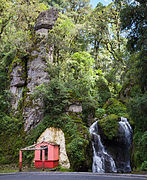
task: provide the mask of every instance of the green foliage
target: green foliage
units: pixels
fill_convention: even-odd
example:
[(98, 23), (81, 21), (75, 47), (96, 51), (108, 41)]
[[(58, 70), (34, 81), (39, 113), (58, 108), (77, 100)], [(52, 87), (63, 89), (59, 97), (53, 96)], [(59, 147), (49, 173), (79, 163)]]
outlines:
[(130, 99), (128, 106), (128, 109), (129, 115), (133, 121), (135, 126), (136, 131), (140, 131), (144, 132), (146, 131), (147, 123), (146, 118), (147, 120), (147, 114), (146, 110), (147, 106), (147, 93), (143, 94), (139, 94), (139, 95), (135, 97)]
[(76, 34), (76, 27), (75, 25), (67, 16), (60, 13), (59, 12), (59, 16), (56, 22), (54, 28), (49, 31), (48, 40), (48, 44), (50, 45), (54, 45), (54, 62), (59, 64), (59, 62), (65, 61), (65, 60), (69, 55), (72, 51), (73, 40)]
[(134, 137), (133, 141), (135, 146), (135, 150), (133, 156), (134, 166), (139, 169), (141, 168), (147, 159), (147, 154), (146, 150), (147, 146), (147, 132), (146, 130), (143, 134), (143, 132), (135, 131), (134, 136)]
[(103, 118), (105, 114), (105, 109), (101, 108), (98, 108), (95, 113), (95, 117), (98, 118)]
[(128, 45), (129, 49), (133, 51), (145, 49), (146, 39), (146, 25), (145, 27), (146, 21), (146, 15), (145, 17), (146, 9), (146, 1), (144, 0), (137, 0), (133, 2), (129, 4), (128, 4), (122, 9), (121, 13), (122, 25), (122, 29), (128, 29), (130, 30), (128, 36), (129, 42), (128, 40)]
[[(7, 163), (11, 160), (16, 162), (18, 158), (18, 149), (24, 146), (33, 144), (44, 130), (48, 127), (53, 127), (60, 128), (64, 131), (66, 139), (66, 146), (72, 169), (77, 171), (86, 165), (90, 158), (86, 156), (89, 141), (87, 125), (88, 126), (90, 118), (101, 118), (100, 125), (106, 137), (111, 140), (117, 136), (118, 117), (122, 116), (127, 117), (127, 111), (134, 126), (134, 166), (146, 170), (147, 159), (146, 150), (146, 129), (147, 125), (146, 116), (146, 101), (147, 97), (146, 92), (146, 71), (146, 21), (145, 17), (146, 7), (146, 0), (138, 0), (124, 6), (124, 1), (115, 1), (107, 6), (103, 6), (100, 2), (95, 9), (91, 11), (89, 0), (52, 0), (32, 0), (28, 1), (20, 0), (15, 1), (7, 0), (1, 0), (0, 5), (0, 98), (0, 163)], [(12, 118), (9, 114), (12, 114), (10, 102), (11, 96), (8, 89), (9, 85), (9, 76), (13, 69), (15, 64), (19, 63), (23, 66), (27, 64), (19, 57), (29, 56), (30, 59), (35, 57), (30, 57), (31, 51), (35, 49), (33, 42), (39, 40), (34, 35), (34, 28), (35, 20), (41, 11), (46, 9), (51, 6), (58, 7), (61, 11), (58, 19), (54, 27), (49, 32), (46, 49), (49, 46), (54, 47), (54, 59), (52, 64), (48, 64), (49, 66), (50, 83), (36, 87), (35, 97), (39, 97), (43, 98), (44, 104), (44, 119), (24, 138), (22, 114), (24, 99), (20, 99), (19, 106), (20, 112)], [(68, 106), (76, 102), (82, 104), (83, 112), (78, 114), (74, 113), (65, 114)], [(129, 30), (128, 39), (121, 35), (120, 24), (123, 30)], [(33, 158), (33, 154), (23, 154), (29, 162)], [(123, 96), (123, 101), (128, 103), (127, 108), (118, 98)], [(127, 51), (126, 44), (129, 50), (135, 54), (132, 55)], [(122, 22), (120, 22), (120, 10), (121, 12), (121, 18)], [(104, 114), (109, 115), (103, 119)], [(24, 71), (23, 76), (28, 76)]]
[(130, 100), (128, 105), (128, 109), (129, 115), (131, 118), (133, 122), (135, 128), (134, 131), (134, 140), (135, 150), (133, 155), (134, 157), (134, 163), (135, 167), (140, 168), (141, 168), (145, 166), (145, 163), (143, 162), (147, 161), (147, 155), (146, 151), (147, 145), (147, 120), (146, 122), (147, 117), (146, 108), (147, 94), (145, 93), (146, 94), (141, 94), (131, 99)]
[(39, 96), (41, 95), (43, 97), (45, 105), (45, 113), (47, 114), (51, 114), (58, 115), (63, 113), (61, 112), (64, 112), (65, 105), (68, 105), (69, 101), (68, 100), (69, 96), (68, 94), (68, 90), (65, 86), (63, 81), (61, 80), (56, 79), (52, 79), (48, 85), (43, 85), (36, 87), (36, 92), (35, 96)]
[(101, 74), (98, 79), (96, 81), (95, 89), (96, 89), (99, 95), (99, 97), (98, 101), (100, 104), (100, 106), (103, 106), (105, 103), (111, 96), (110, 90), (108, 84), (108, 82)]
[(147, 171), (147, 161), (144, 161), (141, 166), (141, 170), (146, 171)]
[(112, 140), (113, 138), (118, 136), (118, 125), (119, 117), (117, 115), (113, 114), (109, 115), (104, 118), (100, 120), (99, 119), (99, 124), (103, 131), (105, 136), (109, 139)]
[(123, 116), (126, 117), (127, 115), (127, 110), (125, 105), (116, 99), (112, 98), (110, 98), (103, 107), (105, 109), (106, 113), (107, 114), (111, 115), (109, 114), (115, 114), (119, 116)]
[(10, 102), (11, 96), (9, 90), (7, 90), (7, 87), (9, 83), (8, 76), (6, 68), (9, 63), (9, 61), (8, 61), (11, 56), (13, 56), (12, 52), (9, 52), (6, 56), (3, 54), (0, 55), (0, 85), (1, 83), (0, 90), (0, 103), (1, 101), (0, 106), (0, 118), (4, 116), (9, 113), (10, 107), (11, 107)]
[(1, 150), (0, 157), (0, 162), (1, 164), (12, 163), (12, 162), (16, 163), (18, 162), (19, 154), (19, 149), (23, 147), (25, 143), (25, 138), (24, 140), (25, 134), (23, 128), (23, 122), (20, 122), (18, 119), (12, 118), (8, 116), (4, 116), (4, 117), (0, 119), (0, 140), (1, 138), (0, 145), (0, 152)]
[(33, 129), (27, 137), (27, 141), (29, 145), (30, 144), (37, 140), (37, 139), (44, 130), (48, 127), (53, 127), (62, 129), (65, 134), (66, 144), (66, 148), (67, 152), (71, 165), (72, 169), (77, 171), (84, 167), (87, 167), (86, 162), (87, 164), (87, 154), (86, 156), (87, 147), (89, 144), (89, 133), (87, 128), (84, 124), (79, 114), (73, 113), (69, 113), (67, 116), (65, 113), (68, 106), (78, 100), (77, 96), (73, 97), (73, 95), (74, 95), (65, 82), (60, 79), (55, 78), (50, 81), (49, 85), (42, 85), (37, 87), (36, 90), (35, 97), (39, 96), (43, 98), (45, 103), (44, 114), (45, 115), (43, 120), (37, 127)]
[(79, 170), (80, 166), (82, 166), (82, 165), (86, 159), (85, 153), (85, 149), (88, 143), (88, 141), (82, 138), (78, 137), (76, 138), (75, 138), (68, 144), (67, 145), (67, 152), (69, 156), (72, 167), (72, 169), (77, 170)]
[(93, 67), (92, 66), (94, 65), (94, 61), (93, 57), (92, 59), (90, 54), (84, 51), (79, 51), (81, 52), (77, 52), (72, 55), (71, 60), (67, 62), (69, 67), (68, 67), (69, 72), (70, 72), (69, 68), (72, 70), (71, 73), (72, 74), (74, 79), (80, 79), (84, 84), (84, 81), (91, 81), (91, 83), (94, 83), (95, 80)]
[(128, 49), (131, 53), (132, 58), (129, 58), (128, 64), (129, 63), (130, 64), (129, 69), (127, 73), (127, 79), (129, 86), (130, 94), (131, 98), (129, 100), (128, 108), (128, 112), (130, 117), (134, 123), (134, 150), (133, 154), (134, 158), (134, 166), (138, 169), (146, 170), (146, 164), (147, 158), (146, 151), (147, 145), (146, 147), (147, 141), (146, 137), (147, 117), (146, 108), (147, 95), (146, 91), (147, 81), (146, 58), (147, 54), (146, 47), (147, 44), (146, 39), (147, 41), (146, 25), (147, 21), (146, 20), (146, 1), (142, 0), (137, 0), (129, 3), (125, 5), (121, 12), (122, 28), (124, 30), (128, 30), (128, 40), (127, 47)]

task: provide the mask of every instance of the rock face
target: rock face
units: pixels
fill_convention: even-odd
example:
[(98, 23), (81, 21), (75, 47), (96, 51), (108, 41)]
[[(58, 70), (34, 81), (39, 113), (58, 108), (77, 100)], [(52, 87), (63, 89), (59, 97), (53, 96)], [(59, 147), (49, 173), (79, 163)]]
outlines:
[(40, 35), (40, 41), (36, 44), (35, 45), (36, 47), (34, 51), (32, 51), (31, 56), (32, 56), (31, 60), (28, 61), (27, 66), (27, 85), (28, 95), (26, 101), (26, 103), (29, 105), (24, 108), (23, 114), (25, 121), (25, 131), (27, 131), (33, 128), (34, 127), (42, 120), (43, 116), (43, 102), (41, 98), (36, 99), (35, 101), (30, 99), (29, 95), (33, 93), (34, 87), (41, 85), (43, 83), (48, 83), (49, 81), (49, 76), (47, 71), (46, 73), (47, 65), (48, 63), (52, 63), (53, 61), (53, 45), (52, 47), (47, 45), (48, 31), (48, 29), (52, 29), (53, 26), (58, 17), (58, 10), (54, 8), (42, 12), (37, 19), (35, 27), (36, 33), (36, 34)]
[(17, 58), (15, 58), (12, 63), (11, 65), (10, 72), (10, 90), (13, 96), (12, 103), (11, 101), (13, 108), (14, 109), (16, 110), (18, 106), (19, 102), (22, 97), (22, 93), (26, 84), (26, 72), (25, 61), (22, 61)]
[(46, 58), (46, 60), (42, 59), (42, 57), (47, 57), (48, 54), (47, 53), (45, 49), (45, 45), (41, 44), (40, 48), (38, 49), (41, 51), (36, 51), (36, 50), (32, 52), (32, 57), (34, 54), (34, 58), (27, 63), (27, 96), (25, 100), (26, 106), (24, 106), (23, 111), (23, 115), (25, 122), (25, 131), (27, 131), (31, 129), (35, 126), (42, 120), (43, 116), (43, 102), (41, 98), (35, 99), (36, 100), (31, 99), (31, 95), (34, 91), (34, 88), (37, 86), (42, 85), (40, 84), (49, 82), (49, 76), (47, 72), (46, 73), (47, 65), (47, 60), (50, 61), (50, 58)]
[(36, 21), (35, 30), (46, 29), (52, 29), (52, 28), (54, 25), (58, 17), (58, 14), (59, 10), (55, 8), (51, 8), (53, 9), (49, 9), (45, 11), (41, 12)]
[(70, 165), (69, 160), (66, 153), (65, 143), (65, 139), (63, 131), (60, 129), (55, 128), (51, 127), (49, 128), (47, 128), (41, 135), (37, 141), (37, 143), (39, 143), (43, 141), (48, 142), (55, 143), (59, 145), (60, 145), (60, 151), (59, 160), (59, 164), (64, 168), (70, 168)]
[(11, 92), (14, 96), (12, 103), (12, 108), (13, 106), (14, 111), (18, 111), (19, 107), (19, 102), (23, 99), (23, 109), (23, 116), (25, 123), (25, 131), (28, 131), (35, 127), (42, 119), (43, 117), (43, 102), (41, 98), (39, 98), (35, 100), (30, 95), (34, 92), (34, 88), (44, 83), (48, 83), (49, 81), (49, 75), (47, 71), (46, 72), (48, 63), (52, 63), (53, 61), (53, 53), (54, 47), (50, 45), (47, 45), (48, 34), (48, 30), (51, 29), (54, 25), (58, 17), (58, 9), (53, 8), (42, 12), (38, 17), (36, 21), (35, 30), (36, 35), (37, 39), (34, 43), (29, 57), (27, 60), (22, 59), (16, 60), (16, 62), (12, 65), (11, 70), (12, 68), (10, 75), (11, 78), (10, 89)]
[(69, 106), (66, 110), (67, 114), (69, 112), (78, 113), (82, 113), (82, 104), (78, 102), (75, 102)]

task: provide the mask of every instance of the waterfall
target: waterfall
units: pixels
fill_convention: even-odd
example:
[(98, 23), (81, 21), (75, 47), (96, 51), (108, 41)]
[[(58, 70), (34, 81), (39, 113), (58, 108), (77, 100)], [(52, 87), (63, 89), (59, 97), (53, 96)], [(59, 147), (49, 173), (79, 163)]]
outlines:
[(131, 145), (132, 137), (132, 132), (133, 132), (131, 127), (127, 119), (128, 118), (121, 117), (121, 120), (119, 122), (119, 133), (124, 139), (125, 143), (129, 146)]
[(128, 118), (121, 117), (121, 120), (119, 122), (119, 135), (122, 142), (123, 143), (124, 143), (125, 148), (124, 150), (126, 155), (125, 156), (125, 161), (123, 163), (122, 171), (125, 172), (131, 172), (130, 159), (130, 150), (132, 139), (132, 135), (133, 131), (127, 119)]
[[(93, 161), (92, 170), (94, 172), (102, 173), (111, 172), (131, 172), (130, 159), (130, 150), (132, 139), (132, 134), (133, 132), (131, 127), (127, 119), (128, 118), (121, 117), (120, 121), (118, 123), (118, 137), (113, 140), (114, 141), (105, 142), (105, 148), (102, 142), (101, 137), (99, 133), (98, 121), (94, 122), (91, 126), (89, 130), (90, 133), (92, 138), (93, 157)], [(113, 154), (113, 157), (108, 153), (106, 149), (111, 149), (111, 153)]]
[(103, 173), (108, 171), (109, 172), (117, 172), (114, 160), (113, 159), (106, 151), (103, 144), (102, 143), (100, 135), (98, 133), (98, 123), (96, 120), (96, 122), (92, 124), (89, 130), (91, 135), (93, 139), (92, 143), (93, 151), (93, 160), (92, 171), (94, 172)]

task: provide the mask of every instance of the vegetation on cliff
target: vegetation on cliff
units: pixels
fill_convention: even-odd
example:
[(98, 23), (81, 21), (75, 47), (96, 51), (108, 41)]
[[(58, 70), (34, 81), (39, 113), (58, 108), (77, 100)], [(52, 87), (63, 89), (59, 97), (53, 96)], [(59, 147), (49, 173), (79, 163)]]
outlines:
[[(125, 1), (115, 1), (106, 6), (98, 2), (96, 9), (91, 9), (90, 5), (88, 0), (71, 1), (65, 0), (60, 1), (56, 0), (52, 1), (48, 0), (25, 1), (21, 0), (14, 1), (8, 0), (1, 0), (0, 5), (0, 90), (0, 164), (14, 162), (18, 162), (18, 153), (20, 148), (34, 143), (43, 131), (50, 126), (61, 128), (65, 132), (67, 154), (70, 160), (72, 170), (81, 171), (91, 169), (90, 144), (88, 129), (94, 118), (102, 119), (99, 121), (102, 129), (107, 137), (112, 140), (117, 134), (117, 121), (120, 116), (127, 117), (132, 124), (134, 129), (133, 145), (132, 150), (132, 166), (134, 169), (147, 170), (147, 124), (146, 103), (147, 99), (146, 88), (146, 54), (146, 33), (146, 20), (145, 16), (146, 8), (146, 1), (142, 0), (137, 0), (127, 4)], [(13, 62), (21, 60), (23, 65), (27, 58), (31, 58), (32, 45), (38, 37), (35, 37), (34, 28), (35, 20), (41, 11), (52, 7), (57, 7), (61, 10), (58, 19), (54, 27), (49, 31), (47, 45), (54, 45), (54, 53), (53, 62), (48, 64), (47, 72), (49, 73), (50, 83), (44, 84), (35, 88), (35, 94), (30, 98), (42, 97), (44, 101), (44, 117), (41, 123), (32, 130), (26, 134), (23, 129), (24, 124), (22, 112), (23, 104), (27, 95), (25, 90), (17, 110), (20, 113), (15, 113), (10, 105), (13, 98), (9, 91), (9, 86), (11, 79), (10, 74), (13, 68)], [(80, 113), (67, 113), (67, 107), (76, 102), (80, 103), (83, 111)], [(32, 155), (25, 154), (27, 160), (32, 159)], [(109, 116), (104, 117), (105, 113)]]

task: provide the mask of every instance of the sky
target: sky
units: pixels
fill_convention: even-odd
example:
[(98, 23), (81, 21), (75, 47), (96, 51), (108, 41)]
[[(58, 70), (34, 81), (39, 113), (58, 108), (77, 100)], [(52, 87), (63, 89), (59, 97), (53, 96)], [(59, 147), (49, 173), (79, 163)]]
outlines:
[(100, 2), (105, 5), (107, 5), (113, 1), (111, 0), (90, 0), (90, 4), (91, 3), (93, 8), (95, 8), (98, 3)]

